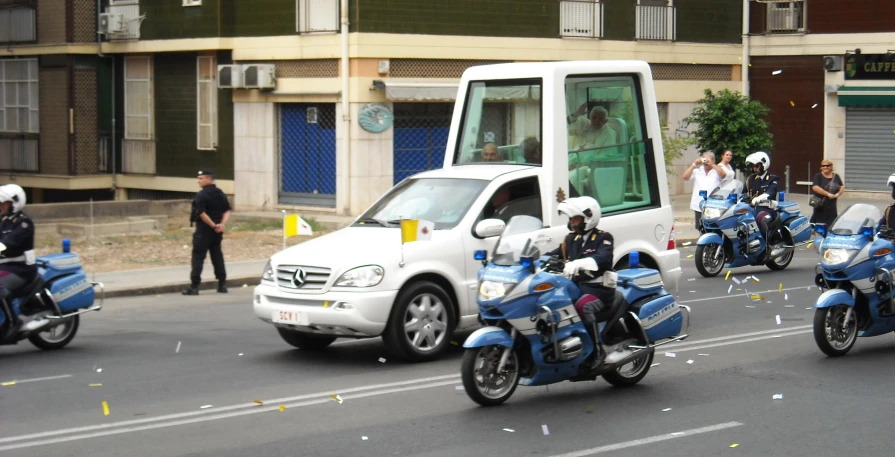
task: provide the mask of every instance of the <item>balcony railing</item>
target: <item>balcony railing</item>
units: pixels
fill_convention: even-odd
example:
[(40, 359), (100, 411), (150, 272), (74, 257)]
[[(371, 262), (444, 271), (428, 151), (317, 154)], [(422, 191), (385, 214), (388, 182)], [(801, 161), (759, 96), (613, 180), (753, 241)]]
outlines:
[(648, 40), (671, 41), (676, 40), (676, 10), (674, 6), (656, 6), (638, 5), (636, 8), (636, 15), (635, 22), (636, 26), (635, 37), (638, 40)]
[(803, 32), (805, 29), (804, 1), (790, 1), (788, 2), (773, 2), (767, 4), (767, 32), (774, 33), (786, 33)]
[(577, 37), (600, 38), (603, 36), (603, 3), (598, 3), (593, 0), (562, 0), (560, 3), (560, 36), (565, 37)]
[(0, 170), (9, 171), (36, 172), (39, 170), (38, 165), (38, 138), (29, 138), (24, 136), (18, 138), (9, 136), (0, 138)]
[(32, 8), (2, 8), (0, 11), (0, 43), (7, 43), (30, 42), (36, 41), (36, 33), (35, 10)]

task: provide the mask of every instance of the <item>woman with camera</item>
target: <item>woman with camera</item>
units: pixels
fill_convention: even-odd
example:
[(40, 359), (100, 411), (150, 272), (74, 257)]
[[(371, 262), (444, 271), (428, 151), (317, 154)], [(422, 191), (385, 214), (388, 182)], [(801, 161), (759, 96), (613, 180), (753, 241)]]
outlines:
[(833, 172), (833, 165), (830, 160), (824, 159), (821, 163), (820, 172), (815, 175), (813, 181), (811, 189), (812, 195), (809, 200), (809, 205), (813, 207), (813, 212), (810, 221), (813, 224), (823, 224), (829, 229), (838, 214), (836, 202), (838, 198), (844, 191), (844, 183), (839, 175)]

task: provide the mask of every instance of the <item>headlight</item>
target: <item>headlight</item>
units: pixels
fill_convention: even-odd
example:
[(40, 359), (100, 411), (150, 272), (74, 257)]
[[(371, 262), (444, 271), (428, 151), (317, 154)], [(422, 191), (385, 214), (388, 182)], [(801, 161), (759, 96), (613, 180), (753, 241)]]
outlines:
[(384, 277), (384, 269), (377, 265), (368, 265), (351, 269), (340, 276), (335, 283), (335, 286), (354, 287), (370, 287), (378, 285)]
[(830, 265), (836, 265), (848, 262), (857, 254), (858, 250), (853, 249), (835, 248), (825, 249), (824, 248), (822, 256), (822, 263)]
[(484, 301), (488, 301), (503, 297), (512, 289), (515, 284), (511, 283), (505, 283), (489, 281), (482, 281), (481, 286), (480, 284), (478, 299)]
[(274, 271), (272, 265), (270, 261), (268, 261), (264, 268), (263, 273), (261, 279), (263, 281), (267, 281), (274, 282), (275, 280)]
[(717, 208), (705, 208), (703, 212), (703, 218), (710, 219), (714, 219), (720, 217), (721, 213), (721, 209)]

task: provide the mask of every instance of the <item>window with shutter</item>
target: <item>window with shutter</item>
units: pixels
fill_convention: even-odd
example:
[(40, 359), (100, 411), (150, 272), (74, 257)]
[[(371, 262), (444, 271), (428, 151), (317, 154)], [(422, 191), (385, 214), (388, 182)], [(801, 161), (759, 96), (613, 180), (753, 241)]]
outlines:
[(322, 32), (334, 32), (339, 30), (339, 0), (296, 0), (297, 4), (296, 12), (297, 32), (303, 33)]
[(148, 140), (153, 139), (153, 120), (152, 115), (153, 111), (152, 94), (152, 62), (150, 56), (127, 56), (125, 62), (125, 139)]
[(215, 80), (216, 63), (214, 56), (198, 56), (197, 61), (197, 147), (201, 150), (212, 150), (216, 148), (217, 144), (217, 91)]
[(39, 133), (38, 76), (38, 59), (8, 59), (0, 61), (0, 131), (9, 132), (16, 132)]

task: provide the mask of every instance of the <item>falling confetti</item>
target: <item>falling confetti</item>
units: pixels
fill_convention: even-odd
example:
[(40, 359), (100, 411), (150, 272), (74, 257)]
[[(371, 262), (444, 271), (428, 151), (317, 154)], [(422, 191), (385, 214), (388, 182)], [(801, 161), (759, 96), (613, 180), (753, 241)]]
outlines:
[(503, 430), (508, 432), (513, 433), (515, 432), (515, 430), (508, 428), (504, 428)]
[(732, 279), (735, 283), (739, 285), (740, 283), (741, 285), (741, 281), (739, 280), (735, 277), (732, 278)]
[(692, 258), (695, 256), (692, 254), (690, 255), (688, 255), (687, 258)]
[(695, 361), (691, 359), (686, 362), (688, 364), (693, 364), (694, 362)]
[(777, 325), (781, 325), (782, 321), (780, 315), (776, 315), (776, 321)]
[(779, 285), (778, 291), (779, 289), (779, 292), (783, 292), (783, 286), (781, 282)]
[(754, 282), (758, 283), (760, 282), (759, 278), (758, 278), (755, 276), (750, 277), (752, 278)]
[(738, 447), (738, 444), (736, 443), (734, 443), (730, 445), (730, 448), (734, 448)]
[(731, 285), (733, 284), (729, 285), (729, 288), (727, 292), (729, 294), (731, 291), (733, 287), (732, 286), (734, 285)]
[(665, 408), (667, 409), (663, 409), (662, 412), (667, 412), (672, 410), (672, 408)]
[(693, 243), (689, 241), (685, 242), (683, 242), (682, 245), (685, 246), (689, 246)]
[(249, 286), (247, 284), (242, 284), (244, 285), (241, 287), (245, 288)]
[(100, 387), (103, 385), (100, 383), (96, 383), (92, 384), (89, 384), (89, 387)]
[(692, 293), (696, 293), (696, 291), (695, 290), (691, 290), (688, 292)]
[(785, 305), (785, 308), (794, 308), (794, 305)]
[(773, 397), (774, 400), (782, 400), (783, 398), (783, 394), (774, 394)]
[(12, 386), (16, 384), (16, 381), (9, 381), (11, 382), (6, 382), (2, 383), (2, 386)]
[(788, 300), (788, 294), (784, 294), (784, 299), (787, 300)]
[(667, 357), (676, 357), (676, 354), (671, 352), (666, 352), (665, 355)]
[(181, 343), (179, 340), (176, 348), (175, 353), (179, 353), (179, 351), (181, 347)]
[(813, 244), (813, 242), (809, 242), (806, 246), (806, 249), (811, 247)]
[(707, 353), (703, 354), (704, 353), (700, 353), (696, 355), (701, 356), (708, 356), (711, 355)]
[(758, 308), (754, 305), (746, 305), (747, 308)]
[(386, 359), (381, 357), (379, 359), (380, 364), (381, 363), (385, 363), (386, 361)]
[(333, 400), (337, 401), (340, 405), (342, 404), (343, 400), (339, 395), (335, 394), (331, 394), (330, 396)]
[(732, 271), (728, 270), (725, 277), (725, 280), (728, 280), (730, 278), (731, 272)]
[(285, 405), (280, 405), (278, 409), (282, 412), (285, 411), (286, 407)]
[(545, 424), (542, 425), (542, 430), (544, 435), (549, 435), (550, 433), (547, 425)]
[(795, 105), (794, 101), (791, 100), (790, 103), (793, 108)]
[(661, 364), (659, 363), (654, 363), (649, 367), (653, 367), (658, 366)]
[(455, 386), (455, 390), (456, 390), (460, 391), (465, 390), (464, 386)]
[(817, 107), (818, 105), (816, 102), (812, 107), (812, 109)]
[(243, 353), (239, 353), (238, 356), (243, 356)]
[(201, 409), (206, 409), (211, 408), (214, 406), (212, 405), (204, 405), (199, 408)]
[(263, 405), (263, 401), (257, 400), (252, 401), (256, 404), (261, 405)]
[(362, 440), (366, 441), (367, 439), (368, 441), (368, 437), (366, 436), (362, 436)]
[(688, 281), (694, 281), (697, 279), (695, 278), (689, 278)]
[(100, 373), (104, 370), (101, 368), (100, 368), (96, 369), (97, 374), (98, 373)]
[(107, 402), (103, 400), (102, 405), (104, 415), (108, 416), (110, 413), (109, 407)]
[(772, 75), (778, 75), (782, 73), (782, 70), (776, 70), (772, 72)]

